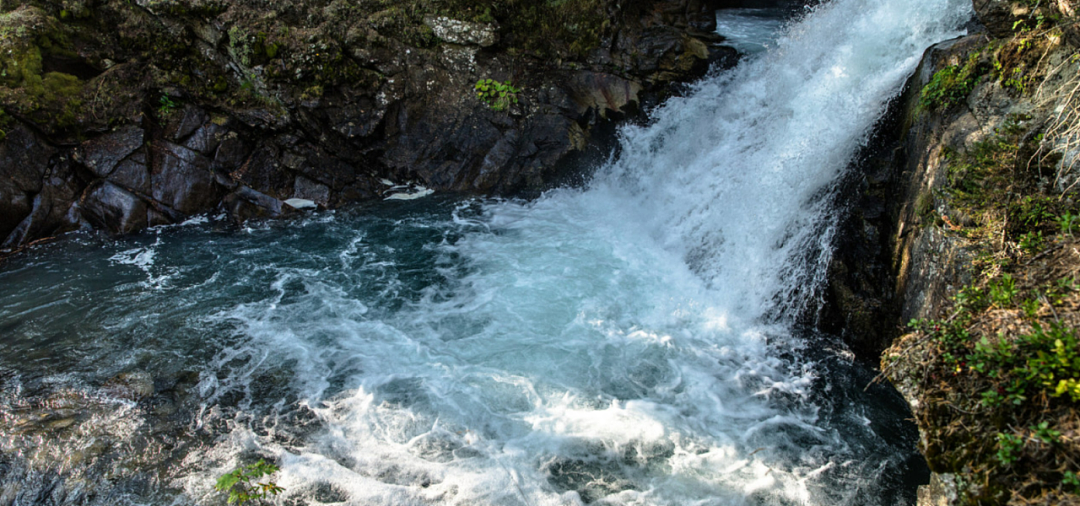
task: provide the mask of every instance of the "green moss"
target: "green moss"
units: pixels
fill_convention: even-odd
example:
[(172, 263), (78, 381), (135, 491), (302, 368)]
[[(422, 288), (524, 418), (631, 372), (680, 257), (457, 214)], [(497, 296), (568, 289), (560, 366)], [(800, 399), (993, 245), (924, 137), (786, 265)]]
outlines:
[(927, 85), (922, 88), (920, 95), (920, 105), (933, 110), (945, 110), (962, 103), (978, 83), (984, 73), (979, 64), (980, 53), (972, 54), (964, 65), (950, 65), (936, 72)]

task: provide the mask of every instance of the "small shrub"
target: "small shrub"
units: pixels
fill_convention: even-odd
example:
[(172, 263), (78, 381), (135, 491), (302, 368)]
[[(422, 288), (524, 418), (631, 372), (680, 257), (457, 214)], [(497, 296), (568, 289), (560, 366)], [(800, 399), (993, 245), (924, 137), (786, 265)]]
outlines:
[(264, 499), (268, 496), (276, 495), (284, 490), (272, 481), (251, 483), (252, 481), (272, 474), (278, 471), (277, 467), (261, 459), (257, 462), (237, 469), (220, 477), (215, 486), (216, 490), (229, 493), (228, 504), (243, 504), (248, 501)]
[(1032, 231), (1021, 236), (1019, 242), (1019, 246), (1021, 250), (1028, 254), (1033, 254), (1041, 250), (1045, 243), (1042, 233), (1038, 231)]
[(513, 86), (510, 81), (503, 82), (499, 82), (492, 79), (482, 79), (476, 83), (474, 88), (478, 97), (488, 105), (492, 109), (498, 111), (505, 110), (509, 105), (518, 103), (517, 94), (522, 90)]
[(1038, 424), (1038, 425), (1030, 427), (1036, 438), (1047, 444), (1056, 444), (1061, 435), (1061, 432), (1051, 428), (1050, 427), (1048, 422), (1044, 421)]
[(964, 65), (954, 65), (948, 66), (936, 72), (932, 77), (929, 83), (922, 89), (920, 102), (923, 107), (936, 110), (944, 110), (959, 104), (971, 93), (981, 77), (978, 67), (979, 54), (975, 53)]
[(998, 444), (997, 458), (1002, 464), (1009, 465), (1018, 460), (1020, 453), (1024, 445), (1022, 438), (1010, 434), (1001, 433), (997, 434)]
[(994, 282), (990, 286), (990, 299), (1000, 307), (1005, 307), (1010, 306), (1018, 293), (1015, 280), (1011, 275), (1006, 274)]
[(1056, 219), (1062, 234), (1072, 235), (1074, 231), (1080, 230), (1080, 215), (1073, 214), (1071, 211), (1067, 211)]
[(161, 96), (159, 100), (159, 104), (158, 112), (161, 117), (166, 117), (170, 115), (175, 109), (179, 107), (179, 104), (172, 100), (170, 96), (166, 94)]

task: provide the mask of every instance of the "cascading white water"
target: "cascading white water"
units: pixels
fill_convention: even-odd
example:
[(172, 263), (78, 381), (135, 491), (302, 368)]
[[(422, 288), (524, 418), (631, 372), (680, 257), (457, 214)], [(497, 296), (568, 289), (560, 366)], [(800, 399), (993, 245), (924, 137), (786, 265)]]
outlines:
[[(223, 237), (208, 226), (162, 231), (82, 259), (85, 270), (45, 269), (65, 298), (47, 305), (49, 289), (27, 284), (33, 265), (1, 275), (0, 320), (28, 336), (26, 350), (79, 348), (65, 378), (94, 373), (105, 378), (134, 366), (164, 372), (196, 368), (198, 405), (183, 444), (146, 443), (147, 453), (180, 455), (165, 462), (163, 486), (147, 493), (154, 503), (211, 504), (221, 499), (211, 488), (216, 476), (260, 455), (278, 461), (289, 504), (571, 505), (576, 504), (705, 505), (896, 504), (897, 477), (912, 449), (898, 446), (897, 414), (861, 394), (866, 379), (810, 349), (786, 316), (805, 308), (828, 260), (833, 185), (927, 46), (949, 37), (970, 17), (970, 0), (832, 0), (789, 29), (770, 51), (702, 82), (655, 112), (653, 125), (624, 129), (621, 154), (584, 190), (556, 190), (533, 202), (476, 202), (403, 204), (361, 215), (328, 215), (276, 230), (271, 224)], [(20, 393), (62, 382), (50, 369), (36, 379), (13, 359), (0, 364), (0, 378), (18, 378)], [(59, 303), (84, 319), (76, 336), (63, 336), (63, 318), (40, 322)], [(81, 293), (117, 309), (83, 312)], [(134, 505), (145, 495), (115, 493)], [(0, 449), (23, 444), (16, 438), (0, 441)]]

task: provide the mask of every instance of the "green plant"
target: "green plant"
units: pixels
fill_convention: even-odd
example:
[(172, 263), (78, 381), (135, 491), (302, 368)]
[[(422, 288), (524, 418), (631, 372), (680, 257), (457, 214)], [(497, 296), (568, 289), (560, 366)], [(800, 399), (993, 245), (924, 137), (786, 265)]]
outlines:
[(239, 468), (220, 477), (215, 486), (216, 490), (229, 493), (228, 504), (242, 504), (248, 501), (264, 499), (268, 496), (276, 495), (284, 490), (272, 481), (251, 483), (252, 481), (272, 474), (278, 471), (277, 467), (260, 459), (258, 462)]
[(1071, 211), (1067, 211), (1056, 219), (1062, 233), (1072, 236), (1073, 232), (1080, 229), (1080, 215), (1072, 214)]
[(992, 301), (1000, 306), (1004, 307), (1010, 305), (1018, 294), (1018, 290), (1016, 286), (1015, 280), (1010, 274), (1006, 274), (999, 279), (991, 283), (989, 296)]
[(1080, 479), (1075, 472), (1071, 471), (1065, 471), (1062, 481), (1063, 486), (1067, 489), (1069, 489), (1075, 492), (1080, 492)]
[(981, 75), (978, 67), (979, 53), (971, 55), (964, 65), (950, 65), (936, 72), (931, 78), (928, 84), (921, 90), (920, 99), (921, 105), (928, 108), (941, 110), (950, 108), (962, 102), (967, 97), (977, 84)]
[(1002, 433), (998, 433), (997, 438), (997, 459), (1002, 463), (1006, 465), (1010, 465), (1018, 460), (1020, 452), (1024, 445), (1022, 438), (1014, 435)]
[(165, 117), (169, 116), (175, 109), (179, 107), (179, 104), (172, 100), (169, 95), (165, 94), (160, 97), (159, 101), (159, 105), (158, 112), (160, 116)]
[(1033, 254), (1041, 250), (1045, 242), (1041, 231), (1033, 231), (1022, 235), (1019, 241), (1019, 246), (1021, 250), (1028, 254)]
[(517, 95), (522, 90), (513, 86), (510, 81), (500, 82), (490, 79), (482, 79), (476, 83), (474, 88), (478, 97), (488, 105), (492, 109), (498, 111), (505, 110), (509, 105), (518, 103), (518, 99)]
[(1048, 422), (1044, 421), (1037, 425), (1029, 428), (1034, 432), (1036, 438), (1047, 444), (1053, 444), (1057, 442), (1061, 435), (1061, 432), (1051, 428), (1050, 427)]

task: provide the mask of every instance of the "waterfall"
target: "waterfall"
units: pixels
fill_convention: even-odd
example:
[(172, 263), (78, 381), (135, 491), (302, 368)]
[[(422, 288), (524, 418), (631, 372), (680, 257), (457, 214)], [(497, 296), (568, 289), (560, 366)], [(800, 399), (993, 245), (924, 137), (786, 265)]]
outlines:
[[(0, 356), (0, 413), (21, 427), (0, 439), (0, 488), (70, 504), (95, 496), (94, 504), (218, 504), (224, 499), (212, 486), (219, 475), (262, 457), (281, 465), (273, 480), (286, 489), (282, 504), (416, 505), (891, 505), (910, 500), (920, 471), (902, 399), (881, 385), (863, 390), (873, 374), (845, 359), (829, 338), (797, 332), (789, 317), (812, 304), (829, 260), (838, 179), (928, 46), (954, 36), (971, 15), (970, 0), (831, 0), (782, 30), (768, 48), (729, 71), (715, 73), (653, 112), (650, 125), (623, 128), (620, 153), (583, 189), (557, 189), (531, 202), (430, 197), (315, 215), (289, 222), (252, 223), (238, 233), (225, 233), (204, 221), (105, 244), (86, 239), (55, 245), (47, 257), (0, 270), (0, 321), (13, 339)], [(155, 396), (137, 403), (130, 398), (148, 388)]]
[(625, 209), (634, 213), (658, 242), (681, 255), (694, 271), (729, 297), (725, 304), (753, 317), (774, 309), (777, 303), (800, 309), (807, 293), (819, 284), (829, 257), (833, 191), (837, 179), (930, 44), (958, 34), (957, 27), (971, 17), (969, 1), (832, 1), (784, 33), (772, 51), (729, 72), (701, 82), (688, 97), (673, 100), (655, 114), (654, 125), (624, 130), (623, 155), (596, 184), (625, 189), (635, 196)]

